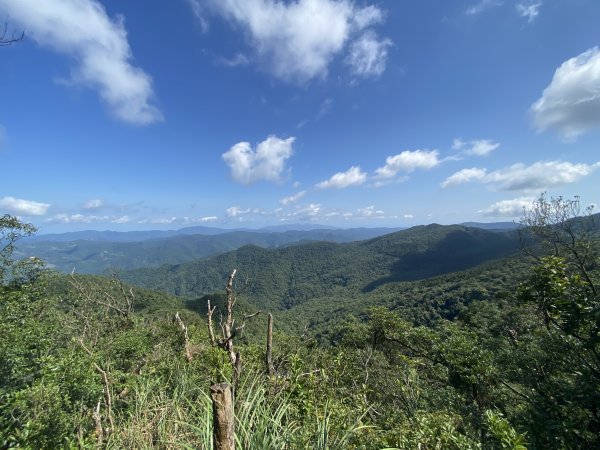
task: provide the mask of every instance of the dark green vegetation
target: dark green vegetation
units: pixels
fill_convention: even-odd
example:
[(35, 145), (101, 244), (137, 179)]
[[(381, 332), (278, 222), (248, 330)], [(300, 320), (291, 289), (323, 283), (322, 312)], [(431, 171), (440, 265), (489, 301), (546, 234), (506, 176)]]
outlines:
[[(223, 287), (231, 270), (238, 267), (236, 323), (257, 310), (275, 312), (274, 363), (276, 375), (267, 376), (264, 361), (265, 315), (257, 315), (234, 340), (243, 362), (236, 398), (238, 448), (250, 449), (384, 449), (499, 449), (598, 448), (600, 444), (600, 319), (598, 240), (591, 215), (579, 219), (578, 201), (541, 198), (523, 220), (529, 228), (521, 237), (528, 257), (517, 251), (520, 238), (513, 233), (493, 233), (461, 226), (426, 226), (351, 244), (311, 243), (270, 250), (250, 247), (192, 263), (124, 273), (128, 280), (165, 293), (130, 287), (115, 278), (55, 275), (41, 269), (38, 260), (14, 261), (10, 242), (34, 230), (5, 215), (2, 221), (3, 241), (0, 304), (0, 448), (211, 448), (210, 383), (232, 379), (227, 353), (211, 345), (206, 324), (206, 300), (217, 306), (213, 320), (225, 315)], [(173, 319), (179, 310), (182, 323)]]
[[(282, 323), (282, 329), (300, 331), (306, 325), (319, 321), (330, 320), (330, 313), (344, 307), (346, 312), (363, 313), (369, 306), (417, 301), (420, 313), (426, 314), (425, 300), (422, 294), (432, 283), (408, 283), (448, 273), (434, 283), (445, 283), (445, 303), (467, 302), (481, 294), (473, 293), (462, 299), (449, 300), (448, 296), (461, 296), (464, 290), (484, 288), (471, 279), (479, 275), (450, 274), (465, 269), (475, 267), (484, 262), (518, 254), (519, 240), (517, 233), (495, 233), (479, 229), (456, 226), (429, 225), (416, 227), (366, 241), (343, 244), (317, 242), (271, 250), (253, 246), (245, 246), (235, 251), (209, 258), (180, 265), (130, 271), (121, 274), (122, 280), (148, 288), (193, 299), (221, 289), (231, 267), (238, 268), (238, 288), (256, 308), (273, 312), (286, 311), (288, 316), (296, 318)], [(494, 285), (501, 285), (503, 281), (499, 280)]]
[(251, 244), (266, 248), (277, 247), (294, 243), (314, 241), (349, 242), (378, 236), (394, 231), (386, 228), (360, 228), (339, 230), (321, 229), (273, 232), (269, 231), (229, 231), (204, 227), (192, 227), (177, 231), (119, 232), (98, 232), (88, 231), (36, 237), (27, 239), (21, 242), (15, 252), (16, 257), (24, 258), (34, 256), (44, 260), (49, 266), (65, 273), (101, 274), (112, 268), (131, 269), (181, 263), (236, 249), (244, 245)]

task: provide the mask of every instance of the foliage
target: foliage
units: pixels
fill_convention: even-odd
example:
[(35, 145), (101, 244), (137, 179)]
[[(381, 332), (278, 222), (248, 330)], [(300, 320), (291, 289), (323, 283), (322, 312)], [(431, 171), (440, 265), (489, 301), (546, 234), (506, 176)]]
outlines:
[[(4, 246), (0, 297), (0, 448), (212, 448), (212, 418), (209, 388), (213, 382), (231, 381), (234, 373), (226, 353), (211, 345), (206, 322), (206, 302), (210, 297), (216, 326), (225, 311), (225, 296), (220, 294), (230, 268), (240, 267), (238, 314), (249, 315), (259, 310), (275, 312), (274, 375), (269, 375), (264, 365), (265, 316), (257, 316), (235, 341), (244, 365), (236, 393), (237, 446), (244, 449), (526, 449), (600, 447), (600, 370), (597, 235), (590, 226), (571, 217), (576, 210), (572, 201), (540, 198), (527, 240), (534, 258), (530, 262), (499, 249), (519, 242), (515, 235), (486, 233), (458, 227), (429, 226), (356, 244), (312, 243), (273, 250), (250, 247), (194, 264), (141, 273), (142, 278), (174, 292), (199, 293), (187, 299), (131, 286), (114, 277), (56, 275), (41, 268), (37, 261), (15, 261), (11, 246)], [(7, 243), (34, 231), (14, 218), (5, 217), (0, 228)], [(448, 265), (452, 255), (466, 258), (464, 265)], [(176, 311), (188, 332), (186, 336), (174, 318)]]

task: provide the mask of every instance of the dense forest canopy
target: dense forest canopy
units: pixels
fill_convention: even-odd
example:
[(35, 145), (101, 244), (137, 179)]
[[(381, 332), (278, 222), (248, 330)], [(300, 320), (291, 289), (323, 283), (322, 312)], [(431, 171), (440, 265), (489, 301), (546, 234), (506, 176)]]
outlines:
[[(0, 448), (212, 448), (210, 385), (224, 380), (235, 383), (236, 437), (239, 448), (496, 449), (597, 448), (600, 444), (600, 314), (597, 217), (579, 209), (579, 199), (540, 197), (525, 214), (520, 232), (493, 232), (461, 226), (431, 226), (415, 228), (356, 243), (308, 243), (276, 249), (248, 247), (192, 263), (126, 272), (119, 276), (65, 275), (45, 269), (38, 258), (15, 259), (14, 249), (20, 239), (35, 232), (34, 228), (8, 215), (0, 220)], [(266, 314), (275, 316), (272, 361), (265, 367)], [(224, 292), (228, 272), (238, 268), (236, 277)], [(229, 300), (236, 300), (229, 324)], [(207, 313), (214, 327), (207, 327)]]

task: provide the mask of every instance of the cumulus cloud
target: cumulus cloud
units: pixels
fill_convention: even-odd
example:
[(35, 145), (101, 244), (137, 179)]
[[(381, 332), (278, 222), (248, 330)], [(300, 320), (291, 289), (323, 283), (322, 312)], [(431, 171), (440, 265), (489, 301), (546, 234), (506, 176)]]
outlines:
[(516, 9), (518, 13), (521, 17), (526, 18), (529, 23), (533, 22), (539, 14), (540, 9), (542, 5), (541, 1), (536, 2), (532, 3), (525, 4), (527, 3), (520, 3), (516, 5)]
[(348, 187), (361, 185), (367, 180), (367, 174), (361, 170), (359, 166), (353, 166), (345, 172), (340, 172), (335, 174), (329, 179), (318, 183), (316, 186), (319, 189), (335, 188), (340, 189), (346, 188)]
[[(214, 13), (220, 15), (241, 28), (246, 34), (259, 59), (268, 70), (280, 79), (303, 82), (327, 75), (329, 65), (336, 56), (343, 52), (348, 43), (358, 34), (383, 20), (385, 15), (377, 6), (356, 6), (352, 0), (299, 0), (292, 2), (285, 2), (274, 0), (206, 0), (203, 4)], [(368, 69), (384, 71), (387, 40), (379, 40), (373, 35), (368, 43), (380, 45), (369, 53), (364, 51), (362, 56), (373, 57), (374, 50), (376, 59), (366, 65)], [(193, 5), (199, 3), (193, 0), (189, 0), (197, 16), (206, 18), (204, 10)]]
[(487, 139), (473, 140), (469, 142), (464, 141), (460, 138), (456, 138), (453, 142), (452, 149), (461, 151), (462, 154), (472, 156), (487, 156), (493, 151), (497, 149), (500, 145), (500, 144)]
[(413, 219), (414, 217), (414, 215), (412, 214), (405, 214), (404, 213), (403, 218), (408, 219)]
[(295, 138), (280, 139), (275, 136), (269, 136), (265, 141), (261, 142), (257, 145), (256, 150), (253, 150), (249, 142), (244, 142), (237, 143), (226, 152), (222, 156), (224, 160), (231, 170), (231, 175), (234, 180), (244, 185), (248, 185), (260, 180), (271, 181), (275, 182), (280, 181), (283, 172), (285, 168), (285, 163), (293, 154), (293, 143)]
[(375, 178), (381, 180), (390, 179), (394, 177), (400, 172), (410, 173), (418, 169), (430, 169), (441, 163), (438, 157), (439, 154), (437, 150), (417, 150), (413, 151), (404, 151), (397, 155), (386, 157), (386, 165), (375, 170)]
[(523, 210), (530, 207), (535, 198), (533, 197), (520, 197), (514, 199), (498, 201), (487, 208), (477, 211), (480, 214), (491, 217), (504, 217), (513, 218), (522, 216)]
[(353, 42), (350, 46), (349, 53), (346, 59), (346, 63), (350, 65), (353, 74), (362, 77), (378, 77), (385, 71), (388, 53), (388, 48), (392, 45), (392, 41), (388, 39), (379, 39), (375, 33), (369, 30)]
[(600, 127), (600, 49), (596, 47), (566, 61), (557, 69), (549, 86), (545, 88), (541, 97), (531, 106), (530, 111), (535, 127), (540, 131), (555, 129), (568, 139), (572, 139), (589, 130)]
[(101, 199), (91, 199), (89, 200), (83, 204), (83, 208), (86, 209), (97, 209), (101, 208), (105, 206), (105, 202)]
[(45, 215), (50, 207), (50, 204), (33, 201), (30, 200), (20, 199), (11, 196), (0, 198), (0, 208), (3, 208), (12, 214), (17, 214), (27, 216), (38, 216)]
[(441, 187), (445, 188), (464, 183), (474, 180), (481, 180), (485, 178), (486, 174), (486, 169), (474, 168), (467, 168), (459, 171), (448, 177), (445, 181), (441, 183)]
[(287, 197), (283, 198), (279, 201), (282, 205), (286, 206), (288, 205), (296, 202), (303, 197), (304, 197), (307, 192), (307, 191), (304, 190), (297, 193)]
[(103, 5), (98, 0), (48, 0), (41, 2), (34, 0), (0, 0), (3, 11), (12, 20), (20, 23), (27, 31), (27, 35), (41, 45), (70, 56), (75, 62), (76, 67), (73, 72), (71, 82), (96, 89), (101, 97), (110, 107), (115, 116), (126, 122), (137, 124), (148, 124), (162, 119), (161, 113), (151, 102), (153, 95), (152, 81), (149, 75), (139, 68), (132, 65), (132, 53), (127, 38), (123, 17), (109, 18)]
[(492, 186), (494, 189), (509, 191), (538, 191), (575, 182), (589, 175), (600, 167), (600, 162), (590, 165), (581, 163), (577, 164), (563, 161), (540, 161), (528, 166), (520, 163), (491, 172), (479, 168), (464, 169), (450, 176), (442, 183), (442, 187), (448, 187), (476, 180)]

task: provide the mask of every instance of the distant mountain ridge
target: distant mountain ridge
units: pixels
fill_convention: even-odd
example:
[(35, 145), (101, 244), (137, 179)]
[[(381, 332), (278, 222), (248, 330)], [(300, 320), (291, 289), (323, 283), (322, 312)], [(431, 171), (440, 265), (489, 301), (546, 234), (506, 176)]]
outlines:
[(238, 281), (244, 294), (259, 309), (285, 310), (316, 298), (322, 298), (332, 294), (348, 296), (362, 295), (389, 283), (418, 280), (471, 268), (483, 263), (515, 254), (520, 247), (516, 232), (495, 232), (457, 225), (447, 226), (433, 224), (415, 227), (363, 241), (347, 243), (316, 242), (273, 249), (267, 249), (251, 245), (244, 246), (236, 250), (212, 257), (177, 265), (166, 265), (159, 268), (134, 270), (123, 273), (124, 281), (173, 294), (193, 298), (221, 290), (229, 272), (235, 267), (238, 271)]
[[(148, 267), (157, 267), (164, 264), (177, 264), (233, 250), (248, 244), (269, 248), (314, 241), (347, 242), (367, 239), (389, 233), (395, 229), (383, 228), (332, 229), (316, 229), (304, 231), (282, 231), (278, 232), (236, 231), (213, 234), (185, 234), (196, 230), (196, 227), (183, 230), (182, 234), (160, 238), (149, 238), (144, 233), (135, 235), (147, 238), (140, 241), (109, 241), (89, 239), (82, 239), (71, 241), (54, 240), (49, 241), (25, 239), (20, 242), (14, 255), (23, 258), (35, 255), (47, 262), (51, 267), (67, 273), (74, 270), (78, 273), (99, 274), (110, 268), (125, 269)], [(73, 235), (82, 237), (95, 235), (82, 232)], [(104, 237), (111, 236), (110, 232), (101, 232)], [(127, 234), (127, 239), (132, 236)]]
[[(303, 224), (286, 224), (267, 226), (255, 229), (245, 227), (231, 228), (233, 229), (202, 226), (195, 226), (172, 230), (158, 230), (136, 231), (89, 230), (60, 233), (37, 234), (25, 239), (26, 242), (40, 241), (49, 242), (67, 242), (85, 240), (107, 242), (138, 242), (153, 239), (162, 239), (184, 235), (205, 235), (212, 236), (240, 231), (260, 233), (265, 232), (308, 231), (319, 230), (379, 230), (392, 232), (404, 229), (406, 227), (360, 227), (344, 228), (318, 224)], [(509, 222), (494, 222), (490, 223), (470, 222), (465, 222), (460, 225), (491, 230), (498, 230), (515, 229), (519, 227), (519, 223)]]
[(514, 230), (519, 229), (522, 225), (517, 222), (494, 222), (490, 223), (472, 222), (464, 222), (459, 225), (467, 226), (465, 227), (479, 228), (487, 230)]

